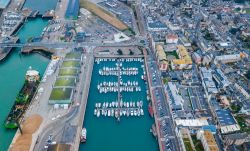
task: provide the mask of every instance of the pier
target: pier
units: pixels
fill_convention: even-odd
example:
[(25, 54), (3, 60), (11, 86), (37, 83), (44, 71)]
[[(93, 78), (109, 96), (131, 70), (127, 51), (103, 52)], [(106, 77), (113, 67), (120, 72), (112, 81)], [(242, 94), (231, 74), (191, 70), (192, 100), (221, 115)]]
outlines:
[(121, 72), (120, 64), (120, 60), (118, 59), (117, 63), (118, 71), (118, 98), (117, 98), (119, 110), (118, 108), (118, 115), (117, 120), (120, 121), (120, 117), (121, 115), (120, 116), (121, 106), (121, 99), (122, 95), (121, 97), (121, 91), (120, 87), (121, 83), (121, 76), (120, 72)]

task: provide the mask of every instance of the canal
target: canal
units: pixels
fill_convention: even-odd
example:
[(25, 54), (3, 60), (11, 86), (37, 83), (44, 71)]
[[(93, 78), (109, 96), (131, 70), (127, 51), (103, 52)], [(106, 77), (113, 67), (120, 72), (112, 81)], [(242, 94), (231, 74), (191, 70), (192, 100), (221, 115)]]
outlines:
[[(42, 56), (38, 54), (23, 55), (19, 53), (21, 49), (14, 49), (4, 61), (0, 62), (0, 110), (0, 150), (3, 151), (7, 150), (9, 145), (11, 142), (15, 134), (16, 130), (6, 130), (4, 127), (4, 122), (15, 100), (15, 98), (19, 91), (22, 87), (25, 79), (25, 74), (30, 65), (32, 68), (39, 71), (42, 76), (49, 62), (49, 59)], [(17, 33), (17, 35), (20, 39), (20, 43), (25, 43), (28, 39), (34, 36), (40, 36), (44, 27), (48, 24), (48, 20), (44, 20), (41, 18), (36, 18), (28, 21), (23, 26)], [(39, 10), (40, 13), (44, 13), (47, 10), (54, 9), (56, 5), (57, 0), (35, 0), (37, 1), (30, 0), (26, 0), (24, 7), (28, 7), (34, 9)]]
[(150, 131), (151, 127), (154, 122), (154, 120), (149, 116), (147, 107), (148, 107), (147, 95), (146, 93), (147, 87), (144, 80), (140, 78), (143, 73), (142, 62), (129, 62), (123, 63), (123, 67), (134, 67), (138, 68), (139, 74), (135, 76), (128, 76), (122, 75), (123, 82), (132, 81), (138, 81), (139, 85), (141, 88), (141, 92), (122, 92), (122, 100), (128, 102), (143, 101), (144, 116), (128, 116), (122, 116), (119, 123), (114, 117), (109, 117), (101, 115), (100, 118), (94, 115), (95, 104), (101, 102), (99, 103), (108, 102), (112, 102), (117, 100), (117, 92), (101, 93), (100, 94), (97, 88), (97, 85), (104, 81), (108, 82), (110, 81), (117, 82), (118, 78), (117, 76), (102, 76), (98, 74), (99, 69), (106, 67), (116, 67), (114, 62), (106, 61), (99, 64), (95, 63), (93, 70), (91, 83), (85, 115), (83, 127), (87, 128), (87, 139), (86, 143), (80, 145), (80, 151), (142, 151), (157, 151), (158, 149), (157, 141)]
[[(49, 63), (49, 59), (42, 56), (38, 54), (24, 55), (20, 54), (20, 49), (14, 49), (5, 60), (0, 63), (0, 104), (1, 102), (0, 109), (0, 146), (0, 150), (3, 151), (7, 150), (8, 147), (16, 131), (17, 130), (6, 130), (4, 127), (4, 122), (15, 100), (15, 98), (19, 91), (22, 87), (24, 83), (25, 74), (30, 65), (32, 68), (39, 71), (42, 76), (48, 63)], [(17, 34), (20, 38), (20, 42), (24, 42), (32, 36), (39, 36), (44, 27), (47, 25), (47, 21), (38, 18), (33, 20), (26, 23), (20, 30)]]

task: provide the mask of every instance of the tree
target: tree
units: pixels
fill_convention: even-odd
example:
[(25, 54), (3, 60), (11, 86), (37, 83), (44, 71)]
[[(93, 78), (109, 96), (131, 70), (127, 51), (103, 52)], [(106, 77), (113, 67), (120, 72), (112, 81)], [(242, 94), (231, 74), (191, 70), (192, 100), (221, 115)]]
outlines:
[(121, 49), (118, 49), (117, 52), (119, 55), (123, 55), (123, 53)]

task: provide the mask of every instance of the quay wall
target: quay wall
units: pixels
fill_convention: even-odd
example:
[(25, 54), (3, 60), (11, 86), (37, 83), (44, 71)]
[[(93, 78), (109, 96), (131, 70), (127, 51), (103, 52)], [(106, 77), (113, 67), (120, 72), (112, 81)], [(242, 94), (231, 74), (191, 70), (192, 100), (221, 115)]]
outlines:
[(147, 58), (147, 52), (145, 48), (143, 51), (144, 56), (144, 60), (146, 71), (149, 89), (150, 94), (152, 102), (152, 106), (154, 115), (154, 119), (156, 126), (157, 135), (158, 139), (157, 138), (158, 142), (158, 143), (160, 151), (164, 151), (163, 150), (160, 139), (160, 132), (158, 124), (156, 114), (157, 116), (156, 111), (155, 102), (153, 101), (155, 101), (153, 97), (152, 88), (152, 82), (149, 76), (150, 76), (150, 73), (148, 69)]
[(85, 79), (85, 84), (84, 84), (85, 86), (83, 90), (84, 91), (83, 96), (85, 97), (82, 97), (80, 105), (80, 113), (79, 124), (77, 132), (76, 143), (72, 145), (72, 150), (79, 150), (80, 141), (79, 137), (80, 139), (81, 131), (83, 126), (85, 115), (86, 109), (88, 98), (89, 92), (91, 81), (92, 75), (94, 64), (94, 57), (92, 56), (90, 56), (90, 58), (87, 64), (89, 66), (88, 71), (85, 72), (87, 73), (85, 78), (82, 79)]
[(104, 54), (100, 54), (102, 55), (98, 54), (93, 55), (96, 57), (94, 58), (142, 58), (145, 56), (143, 55), (118, 55)]

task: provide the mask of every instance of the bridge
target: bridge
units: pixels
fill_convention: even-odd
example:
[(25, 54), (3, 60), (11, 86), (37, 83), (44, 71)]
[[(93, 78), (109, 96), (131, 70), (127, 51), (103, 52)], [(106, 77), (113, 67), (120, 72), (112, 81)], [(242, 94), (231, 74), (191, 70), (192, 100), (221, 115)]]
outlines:
[(115, 43), (107, 43), (89, 42), (83, 42), (79, 43), (73, 42), (41, 42), (23, 43), (0, 43), (0, 47), (4, 48), (7, 47), (17, 47), (21, 48), (26, 47), (39, 47), (56, 48), (73, 47), (93, 46), (111, 46), (109, 47), (116, 46), (134, 46), (132, 45), (138, 46), (142, 46), (144, 45), (137, 41), (130, 41), (132, 42)]

